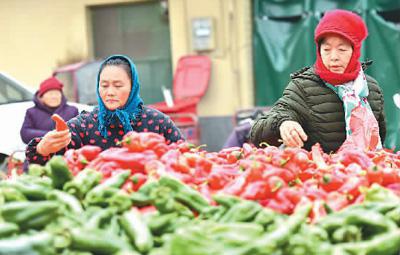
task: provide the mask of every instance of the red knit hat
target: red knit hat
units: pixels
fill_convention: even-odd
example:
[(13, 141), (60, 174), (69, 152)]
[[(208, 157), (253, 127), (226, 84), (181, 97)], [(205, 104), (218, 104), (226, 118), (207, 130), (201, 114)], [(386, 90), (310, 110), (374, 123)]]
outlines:
[(55, 89), (62, 91), (63, 85), (59, 80), (54, 77), (51, 77), (45, 80), (41, 83), (38, 91), (38, 95), (39, 97), (43, 96), (43, 94), (50, 90)]
[[(342, 84), (349, 81), (354, 80), (357, 76), (361, 67), (360, 60), (359, 62), (361, 48), (363, 40), (367, 37), (368, 33), (367, 27), (361, 17), (352, 12), (344, 10), (333, 10), (325, 13), (316, 28), (314, 38), (317, 45), (317, 59), (315, 65), (316, 73), (324, 80), (334, 85)], [(353, 47), (353, 53), (346, 69), (343, 74), (333, 73), (328, 70), (323, 63), (320, 54), (320, 40), (328, 34), (337, 34), (349, 40)]]

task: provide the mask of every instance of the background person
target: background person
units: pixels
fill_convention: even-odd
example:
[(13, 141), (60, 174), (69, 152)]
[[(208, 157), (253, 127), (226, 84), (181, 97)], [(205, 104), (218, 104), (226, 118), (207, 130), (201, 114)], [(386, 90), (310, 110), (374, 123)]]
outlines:
[(34, 106), (28, 109), (26, 112), (25, 118), (22, 126), (20, 132), (21, 137), (24, 143), (29, 143), (34, 137), (41, 137), (56, 127), (54, 123), (50, 118), (53, 114), (57, 114), (67, 121), (79, 114), (78, 109), (74, 106), (69, 105), (62, 91), (63, 85), (59, 80), (54, 77), (50, 77), (42, 82), (38, 90), (35, 94), (33, 100)]

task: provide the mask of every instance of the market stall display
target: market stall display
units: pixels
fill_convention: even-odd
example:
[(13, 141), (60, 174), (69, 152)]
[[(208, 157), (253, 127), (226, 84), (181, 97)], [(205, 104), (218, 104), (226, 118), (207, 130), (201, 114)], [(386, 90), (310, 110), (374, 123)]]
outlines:
[(103, 151), (95, 146), (85, 146), (77, 150), (71, 149), (62, 156), (55, 156), (44, 166), (30, 164), (28, 174), (18, 175), (13, 173), (0, 181), (0, 254), (147, 254), (156, 255), (181, 254), (399, 254), (400, 247), (400, 154), (385, 150), (373, 152), (347, 149), (331, 155), (325, 154), (317, 144), (309, 151), (291, 148), (281, 149), (271, 146), (262, 149), (246, 144), (242, 147), (224, 149), (218, 152), (208, 152), (200, 147), (195, 148), (186, 142), (167, 144), (162, 136), (152, 133), (140, 133), (130, 132), (121, 142), (121, 146)]

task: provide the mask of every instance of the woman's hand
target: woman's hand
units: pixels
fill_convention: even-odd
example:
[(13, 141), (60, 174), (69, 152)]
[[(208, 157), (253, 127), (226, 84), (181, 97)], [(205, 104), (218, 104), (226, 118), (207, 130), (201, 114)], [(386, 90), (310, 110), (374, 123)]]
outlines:
[(281, 125), (279, 129), (280, 129), (280, 134), (284, 144), (287, 146), (292, 147), (300, 147), (300, 148), (304, 146), (304, 142), (307, 141), (308, 138), (303, 129), (299, 123), (295, 121), (284, 121)]
[(37, 147), (37, 152), (43, 156), (48, 156), (49, 154), (57, 152), (64, 148), (68, 146), (71, 141), (71, 134), (69, 130), (60, 131), (52, 130), (46, 134), (38, 144)]

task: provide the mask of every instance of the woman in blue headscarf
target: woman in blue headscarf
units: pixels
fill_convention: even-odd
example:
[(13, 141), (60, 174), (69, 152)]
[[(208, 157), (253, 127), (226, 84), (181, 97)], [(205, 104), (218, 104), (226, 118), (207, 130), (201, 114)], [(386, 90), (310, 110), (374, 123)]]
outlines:
[(114, 55), (107, 58), (100, 67), (97, 80), (97, 96), (98, 106), (91, 112), (83, 112), (76, 117), (67, 122), (69, 130), (61, 131), (54, 130), (47, 133), (45, 136), (32, 139), (28, 145), (26, 152), (27, 159), (31, 163), (44, 164), (52, 154), (62, 152), (64, 148), (79, 148), (85, 145), (95, 145), (100, 146), (103, 150), (108, 148), (117, 146), (117, 142), (122, 140), (123, 136), (130, 131), (143, 132), (152, 132), (162, 134), (166, 139), (168, 143), (175, 142), (183, 138), (179, 130), (168, 116), (156, 110), (143, 105), (143, 101), (139, 95), (140, 87), (138, 76), (135, 65), (127, 56), (119, 55)]

